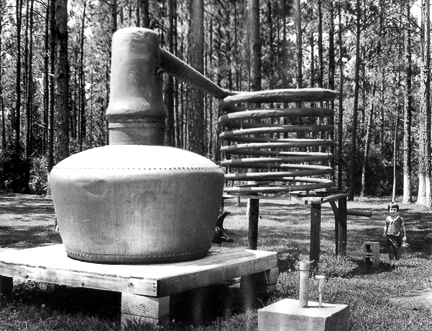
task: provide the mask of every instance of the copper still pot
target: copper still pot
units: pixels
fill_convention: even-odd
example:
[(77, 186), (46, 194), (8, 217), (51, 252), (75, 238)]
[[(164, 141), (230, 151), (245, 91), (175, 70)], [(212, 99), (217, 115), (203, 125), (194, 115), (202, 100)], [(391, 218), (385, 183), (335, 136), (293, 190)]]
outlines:
[(73, 155), (57, 164), (51, 171), (49, 179), (59, 230), (68, 256), (78, 260), (107, 263), (148, 263), (173, 262), (194, 259), (206, 255), (211, 246), (224, 186), (224, 171), (209, 160), (195, 153), (161, 145), (163, 141), (165, 114), (162, 99), (162, 79), (160, 73), (159, 44), (157, 34), (150, 30), (139, 28), (127, 28), (114, 33), (113, 46), (110, 104), (108, 110), (110, 145), (92, 149)]
[(97, 262), (138, 263), (179, 261), (197, 258), (205, 255), (210, 248), (221, 199), (224, 179), (223, 171), (212, 162), (194, 153), (179, 149), (162, 146), (126, 145), (112, 145), (93, 149), (76, 154), (62, 161), (54, 167), (50, 175), (50, 184), (60, 231), (64, 245), (69, 256), (76, 259)]

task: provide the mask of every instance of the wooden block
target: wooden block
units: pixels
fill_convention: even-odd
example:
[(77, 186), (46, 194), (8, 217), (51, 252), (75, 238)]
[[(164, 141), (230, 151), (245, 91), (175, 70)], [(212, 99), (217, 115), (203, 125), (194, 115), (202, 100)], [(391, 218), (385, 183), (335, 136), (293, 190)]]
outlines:
[(256, 284), (254, 275), (251, 275), (247, 276), (241, 277), (240, 285), (241, 299), (243, 303), (243, 307), (247, 310), (253, 308), (256, 297)]
[(262, 296), (263, 295), (270, 295), (276, 291), (277, 289), (277, 283), (273, 284), (256, 284), (255, 287), (256, 293)]
[(378, 266), (379, 264), (379, 251), (380, 247), (379, 242), (364, 242), (363, 245), (363, 258), (365, 262), (366, 263), (370, 261), (372, 262), (374, 266)]
[(308, 307), (304, 308), (300, 307), (298, 300), (290, 299), (284, 299), (259, 310), (258, 311), (258, 331), (272, 331), (276, 330), (293, 331), (303, 330), (324, 331), (346, 331), (348, 327), (349, 306), (341, 304), (333, 304), (323, 303), (322, 309), (317, 302), (308, 301)]
[(5, 300), (9, 300), (12, 296), (13, 283), (13, 279), (12, 277), (8, 277), (0, 276), (0, 305), (2, 305), (3, 304)]
[(257, 284), (269, 285), (276, 284), (278, 279), (279, 274), (279, 270), (277, 266), (274, 268), (270, 269), (260, 273), (255, 274), (255, 279)]
[(121, 311), (122, 317), (122, 328), (129, 324), (135, 325), (144, 323), (144, 322), (163, 325), (169, 321), (169, 310), (170, 298), (169, 296), (160, 298), (149, 297), (126, 293), (122, 293)]

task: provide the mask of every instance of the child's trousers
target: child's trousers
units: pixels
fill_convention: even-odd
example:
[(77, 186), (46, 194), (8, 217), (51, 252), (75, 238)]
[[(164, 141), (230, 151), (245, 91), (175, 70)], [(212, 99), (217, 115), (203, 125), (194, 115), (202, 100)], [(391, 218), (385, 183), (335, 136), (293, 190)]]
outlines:
[(402, 244), (402, 236), (399, 236), (387, 235), (387, 240), (389, 252), (389, 259), (392, 260), (399, 260), (401, 256), (402, 250), (401, 248)]

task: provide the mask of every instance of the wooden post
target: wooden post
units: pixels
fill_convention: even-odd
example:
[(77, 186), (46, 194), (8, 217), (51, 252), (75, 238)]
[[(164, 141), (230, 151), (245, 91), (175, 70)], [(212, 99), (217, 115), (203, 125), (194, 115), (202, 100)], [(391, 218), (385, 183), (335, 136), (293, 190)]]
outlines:
[(319, 261), (320, 249), (320, 241), (321, 219), (321, 204), (317, 203), (311, 203), (311, 225), (310, 248), (310, 260), (313, 264), (313, 267), (317, 265)]
[(338, 245), (339, 243), (338, 251), (340, 255), (344, 256), (346, 255), (347, 243), (347, 199), (348, 198), (344, 197), (338, 200), (338, 206), (339, 211), (337, 219), (338, 219)]
[(335, 254), (337, 257), (339, 250), (339, 211), (335, 201), (330, 201), (330, 204), (332, 208), (335, 218)]
[(2, 306), (6, 300), (10, 299), (12, 296), (13, 282), (13, 278), (11, 277), (0, 276), (0, 306)]
[(259, 208), (259, 199), (255, 199), (252, 198), (248, 199), (247, 209), (247, 213), (249, 221), (248, 239), (249, 243), (249, 249), (256, 250), (257, 248), (258, 230)]

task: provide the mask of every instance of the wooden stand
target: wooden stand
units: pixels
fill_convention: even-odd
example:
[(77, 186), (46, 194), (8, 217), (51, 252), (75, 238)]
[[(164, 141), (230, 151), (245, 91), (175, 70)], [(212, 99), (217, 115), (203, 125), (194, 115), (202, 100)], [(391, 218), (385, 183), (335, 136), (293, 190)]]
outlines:
[(192, 261), (174, 263), (147, 265), (124, 265), (102, 264), (83, 262), (71, 259), (67, 255), (62, 244), (0, 253), (0, 298), (11, 294), (13, 278), (73, 286), (120, 292), (122, 293), (122, 327), (130, 323), (150, 322), (160, 324), (166, 324), (169, 320), (169, 313), (170, 295), (239, 277), (244, 278), (253, 275), (267, 283), (270, 288), (274, 286), (277, 280), (277, 252), (255, 251), (240, 249), (232, 249), (221, 247), (212, 247), (206, 257)]
[[(347, 193), (340, 193), (338, 194), (333, 194), (322, 197), (303, 197), (304, 204), (310, 204), (311, 208), (310, 249), (310, 261), (313, 261), (314, 267), (319, 263), (320, 249), (321, 225), (321, 205), (324, 203), (330, 203), (335, 217), (335, 254), (345, 256), (347, 247), (347, 214), (359, 216), (371, 216), (371, 212), (347, 212)], [(257, 250), (258, 232), (259, 208), (259, 201), (265, 197), (260, 196), (246, 195), (248, 196), (240, 195), (244, 198), (248, 198), (247, 215), (249, 223), (248, 237), (249, 249)]]
[(379, 254), (380, 246), (379, 242), (373, 242), (369, 241), (363, 243), (363, 258), (365, 263), (372, 263), (374, 267), (378, 267), (379, 265)]

